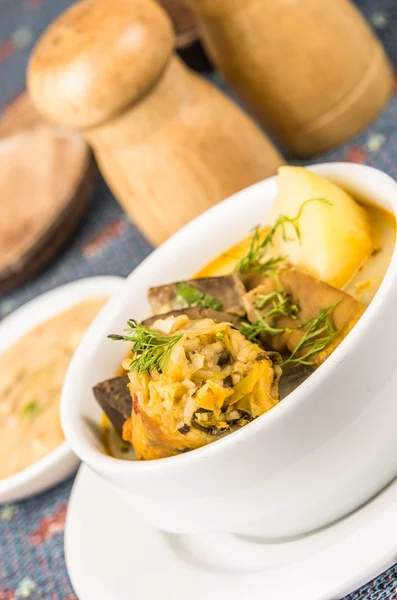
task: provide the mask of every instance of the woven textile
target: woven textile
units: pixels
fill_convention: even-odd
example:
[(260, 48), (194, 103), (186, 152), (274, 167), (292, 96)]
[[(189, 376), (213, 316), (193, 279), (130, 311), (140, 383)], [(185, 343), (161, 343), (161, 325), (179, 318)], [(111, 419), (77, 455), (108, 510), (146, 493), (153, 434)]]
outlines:
[[(0, 507), (0, 600), (16, 600), (22, 598), (33, 600), (77, 600), (66, 573), (63, 550), (63, 532), (67, 503), (73, 482), (69, 480), (49, 492), (18, 504)], [(123, 213), (104, 182), (100, 179), (89, 211), (67, 248), (42, 274), (28, 284), (9, 294), (0, 296), (0, 318), (35, 296), (61, 284), (87, 276), (109, 274), (125, 276), (151, 252), (151, 246)], [(27, 58), (35, 41), (51, 20), (73, 2), (69, 0), (0, 0), (0, 111), (23, 90)], [(318, 158), (317, 162), (337, 160), (365, 163), (380, 168), (397, 179), (397, 96), (394, 97), (387, 108), (367, 130), (346, 145)], [(397, 64), (397, 0), (358, 0), (358, 5), (375, 27), (395, 65)], [(363, 588), (349, 595), (346, 600), (397, 600), (397, 565)], [(212, 78), (223, 87), (216, 75)]]

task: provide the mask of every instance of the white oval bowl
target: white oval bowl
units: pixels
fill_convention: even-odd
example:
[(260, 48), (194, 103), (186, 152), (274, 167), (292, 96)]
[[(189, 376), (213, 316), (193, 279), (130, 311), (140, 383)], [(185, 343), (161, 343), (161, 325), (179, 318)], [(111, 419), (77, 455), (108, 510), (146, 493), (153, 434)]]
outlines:
[[(106, 456), (96, 431), (101, 412), (93, 397), (92, 385), (114, 375), (125, 353), (125, 345), (106, 339), (107, 334), (121, 332), (128, 318), (142, 319), (150, 315), (146, 296), (148, 287), (190, 277), (212, 259), (241, 239), (258, 223), (266, 223), (269, 210), (277, 191), (276, 178), (272, 177), (238, 193), (195, 219), (154, 252), (126, 280), (119, 294), (111, 301), (90, 330), (73, 358), (66, 378), (61, 401), (61, 417), (66, 437), (76, 454), (105, 479), (130, 492), (131, 506), (159, 529), (179, 533), (229, 531), (274, 539), (300, 535), (326, 525), (347, 514), (371, 498), (397, 475), (397, 403), (395, 399), (397, 384), (395, 361), (397, 354), (397, 258), (395, 250), (387, 273), (374, 299), (357, 325), (327, 361), (304, 383), (273, 409), (240, 430), (207, 446), (179, 456), (153, 461), (131, 463)], [(356, 196), (397, 213), (397, 183), (387, 175), (373, 168), (355, 164), (331, 163), (310, 167), (316, 172), (328, 177)]]
[[(0, 323), (0, 354), (30, 330), (54, 316), (66, 310), (73, 305), (92, 296), (111, 296), (120, 286), (123, 280), (119, 277), (102, 276), (83, 279), (56, 288), (33, 299), (14, 311)], [(64, 442), (40, 460), (19, 472), (9, 477), (0, 480), (0, 503), (17, 501), (27, 497), (41, 492), (63, 481), (75, 471), (80, 461), (70, 448), (68, 443)]]

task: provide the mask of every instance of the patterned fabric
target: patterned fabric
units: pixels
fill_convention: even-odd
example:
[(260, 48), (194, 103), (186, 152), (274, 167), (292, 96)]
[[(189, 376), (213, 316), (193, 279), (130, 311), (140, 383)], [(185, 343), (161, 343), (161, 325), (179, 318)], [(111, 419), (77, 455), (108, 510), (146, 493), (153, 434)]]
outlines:
[[(63, 552), (63, 532), (67, 503), (73, 481), (69, 480), (49, 492), (18, 504), (0, 507), (0, 600), (16, 600), (26, 598), (33, 600), (77, 600), (67, 576)], [(27, 285), (9, 294), (0, 296), (0, 318), (36, 295), (66, 282), (91, 275), (108, 274), (126, 275), (151, 252), (151, 247), (125, 215), (102, 180), (100, 180), (88, 214), (66, 250), (39, 276)], [(50, 21), (70, 4), (73, 0), (0, 0), (0, 110), (23, 90), (27, 58), (35, 41)], [(397, 178), (397, 94), (382, 114), (366, 131), (343, 147), (318, 158), (315, 162), (342, 160), (369, 164), (379, 168)], [(358, 5), (375, 27), (394, 63), (397, 64), (397, 17), (396, 0), (357, 0)], [(361, 589), (348, 596), (347, 600), (392, 600), (397, 598), (397, 565)], [(218, 76), (213, 79), (223, 87)]]

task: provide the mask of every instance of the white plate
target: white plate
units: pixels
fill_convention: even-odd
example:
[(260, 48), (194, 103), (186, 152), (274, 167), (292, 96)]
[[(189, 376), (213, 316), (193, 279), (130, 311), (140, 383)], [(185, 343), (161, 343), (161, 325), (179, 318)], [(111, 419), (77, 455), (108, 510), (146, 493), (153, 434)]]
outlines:
[[(65, 535), (66, 562), (70, 577), (79, 600), (152, 600), (159, 598), (178, 600), (241, 600), (246, 597), (252, 600), (336, 600), (358, 588), (392, 565), (397, 557), (397, 539), (395, 533), (397, 518), (397, 482), (393, 483), (367, 505), (343, 520), (315, 534), (289, 542), (266, 544), (252, 543), (230, 535), (176, 536), (162, 533), (148, 525), (132, 510), (128, 495), (101, 479), (85, 466), (82, 466), (75, 482), (68, 508)], [(239, 563), (244, 568), (238, 572)], [(246, 567), (250, 563), (250, 573)]]
[[(0, 354), (18, 339), (34, 327), (79, 302), (93, 295), (111, 296), (119, 287), (123, 279), (119, 277), (102, 276), (83, 279), (61, 286), (37, 297), (16, 310), (0, 323)], [(43, 491), (67, 478), (77, 468), (79, 461), (65, 442), (42, 459), (13, 476), (0, 480), (0, 503), (16, 501)]]

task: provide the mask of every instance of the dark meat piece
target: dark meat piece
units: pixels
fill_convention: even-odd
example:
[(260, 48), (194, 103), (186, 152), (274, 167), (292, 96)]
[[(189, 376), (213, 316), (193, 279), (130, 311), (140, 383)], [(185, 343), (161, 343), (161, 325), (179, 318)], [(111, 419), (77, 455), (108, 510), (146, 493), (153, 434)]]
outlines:
[[(311, 356), (314, 366), (319, 366), (343, 340), (364, 312), (364, 306), (350, 295), (321, 281), (302, 269), (288, 264), (278, 270), (277, 276), (263, 277), (262, 284), (248, 292), (244, 297), (244, 305), (250, 322), (257, 322), (259, 313), (271, 327), (291, 330), (274, 335), (267, 333), (260, 334), (263, 342), (279, 352), (288, 351), (292, 353), (305, 334), (304, 328), (298, 329), (300, 324), (319, 315), (322, 310), (334, 304), (338, 303), (329, 318), (334, 330), (342, 329), (329, 345), (320, 352)], [(259, 309), (257, 305), (258, 300), (279, 289), (282, 291), (298, 309), (295, 319), (282, 315), (273, 315), (267, 318), (267, 314), (272, 307), (272, 302)], [(307, 346), (297, 356), (304, 354), (308, 350)]]
[(279, 387), (280, 399), (283, 399), (287, 396), (304, 382), (314, 371), (312, 367), (304, 365), (296, 364), (288, 364), (282, 367), (282, 374), (279, 381)]
[(240, 316), (244, 316), (245, 312), (243, 305), (243, 297), (246, 291), (238, 273), (225, 276), (217, 277), (200, 278), (183, 282), (177, 282), (161, 286), (149, 288), (148, 297), (153, 313), (158, 314), (167, 313), (173, 310), (184, 308), (184, 306), (178, 299), (178, 284), (184, 283), (199, 290), (206, 296), (210, 296), (221, 301), (225, 312), (234, 314)]
[(122, 435), (122, 431), (124, 423), (131, 415), (132, 405), (132, 401), (129, 389), (127, 386), (129, 382), (128, 376), (120, 376), (102, 382), (96, 385), (93, 389), (96, 400), (111, 422), (117, 431)]
[(173, 310), (167, 313), (154, 315), (142, 321), (142, 324), (148, 327), (152, 326), (154, 322), (160, 319), (166, 319), (167, 317), (185, 315), (192, 320), (208, 318), (212, 319), (216, 322), (229, 323), (235, 327), (238, 328), (241, 323), (241, 318), (235, 315), (221, 311), (219, 311), (209, 308), (190, 307), (183, 309)]
[(269, 277), (259, 272), (248, 272), (246, 273), (241, 273), (240, 276), (243, 283), (247, 291), (251, 291), (253, 289), (266, 282)]

